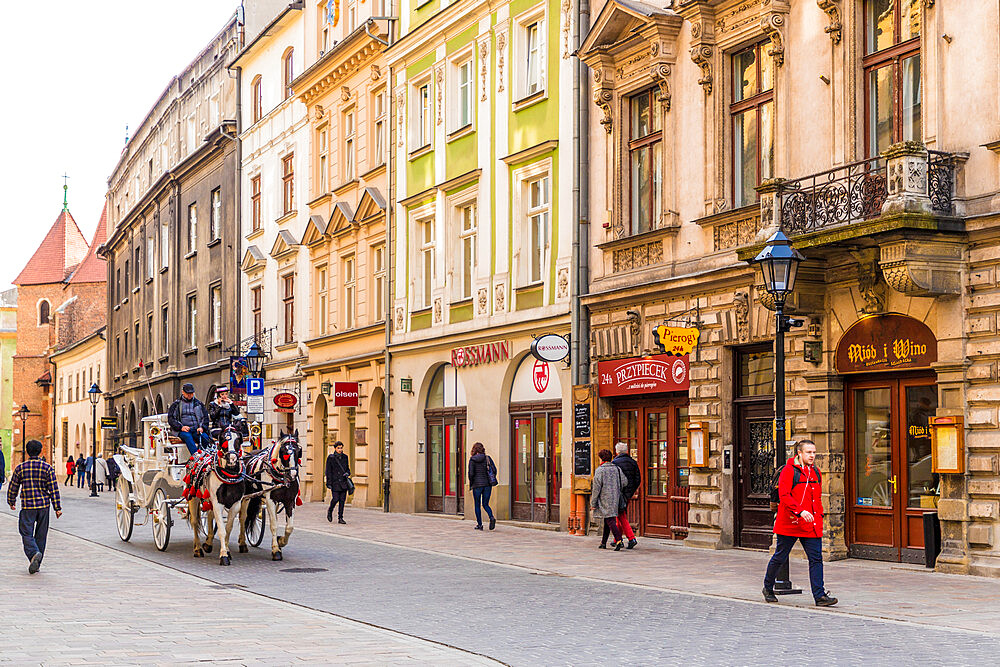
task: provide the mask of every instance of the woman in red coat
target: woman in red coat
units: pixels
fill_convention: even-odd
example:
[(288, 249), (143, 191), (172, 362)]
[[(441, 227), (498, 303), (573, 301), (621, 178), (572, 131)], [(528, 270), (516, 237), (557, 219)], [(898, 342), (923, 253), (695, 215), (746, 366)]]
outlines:
[(824, 588), (822, 554), (823, 510), (821, 499), (821, 474), (815, 466), (816, 448), (812, 440), (801, 440), (795, 443), (795, 457), (789, 460), (780, 473), (778, 483), (779, 504), (774, 526), (777, 543), (775, 551), (767, 567), (764, 582), (763, 594), (766, 602), (778, 602), (773, 590), (778, 569), (788, 560), (789, 554), (796, 541), (800, 541), (809, 561), (809, 573), (812, 592), (817, 606), (834, 606), (838, 599), (829, 596)]
[(64, 485), (72, 485), (72, 481), (74, 476), (75, 466), (75, 461), (71, 456), (66, 462), (66, 469), (67, 477)]

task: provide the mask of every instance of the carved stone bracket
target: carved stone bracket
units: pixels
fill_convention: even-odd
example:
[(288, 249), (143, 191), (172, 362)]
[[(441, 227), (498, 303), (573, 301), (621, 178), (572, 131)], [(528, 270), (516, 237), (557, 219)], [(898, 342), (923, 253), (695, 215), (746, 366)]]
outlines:
[(690, 50), (690, 54), (693, 62), (701, 68), (702, 75), (697, 81), (704, 88), (706, 96), (712, 93), (712, 89), (713, 79), (711, 61), (713, 53), (713, 49), (711, 45), (707, 44), (700, 44), (693, 46)]
[(842, 24), (841, 17), (840, 0), (817, 0), (818, 7), (825, 12), (829, 18), (829, 24), (824, 28), (824, 32), (830, 35), (833, 44), (838, 44), (841, 42)]
[(561, 5), (562, 23), (561, 27), (562, 41), (562, 59), (568, 59), (572, 53), (569, 45), (571, 28), (572, 14), (572, 0), (562, 0)]
[(669, 111), (671, 103), (671, 94), (669, 80), (671, 69), (669, 65), (661, 62), (653, 65), (650, 70), (650, 75), (653, 80), (658, 86), (658, 99), (663, 106), (665, 111)]
[(784, 14), (777, 12), (771, 12), (761, 17), (760, 22), (760, 26), (762, 30), (770, 39), (771, 45), (767, 53), (772, 57), (775, 67), (781, 67), (784, 62), (784, 40), (785, 18)]
[(611, 82), (606, 80), (601, 70), (595, 68), (594, 73), (594, 79), (595, 83), (593, 97), (594, 103), (603, 111), (603, 116), (600, 121), (601, 125), (605, 128), (606, 132), (610, 134), (613, 126), (612, 113), (613, 111), (612, 104), (614, 96), (611, 86)]
[(865, 303), (859, 311), (859, 314), (875, 314), (884, 312), (886, 304), (886, 285), (882, 278), (882, 273), (879, 265), (878, 248), (868, 248), (850, 252), (858, 263), (858, 290)]
[(912, 296), (935, 296), (961, 293), (962, 261), (963, 253), (961, 244), (955, 243), (925, 240), (902, 240), (894, 242), (882, 244), (880, 248), (880, 268), (887, 284), (898, 292)]

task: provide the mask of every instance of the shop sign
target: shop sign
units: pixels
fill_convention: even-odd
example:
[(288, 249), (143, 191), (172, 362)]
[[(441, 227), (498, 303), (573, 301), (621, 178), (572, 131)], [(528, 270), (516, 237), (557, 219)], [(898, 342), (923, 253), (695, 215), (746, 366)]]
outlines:
[(102, 416), (100, 419), (100, 427), (103, 429), (118, 429), (118, 416)]
[(591, 474), (591, 445), (590, 441), (574, 441), (574, 475), (583, 476)]
[(334, 406), (345, 407), (359, 407), (359, 382), (334, 382)]
[(511, 353), (512, 345), (511, 341), (497, 341), (476, 345), (459, 347), (451, 350), (451, 365), (457, 368), (478, 366), (483, 364), (509, 361)]
[(589, 403), (576, 403), (574, 406), (574, 438), (589, 438), (591, 435), (591, 407)]
[(843, 335), (836, 351), (835, 364), (837, 371), (841, 373), (866, 372), (920, 368), (927, 368), (937, 360), (937, 341), (932, 331), (923, 323), (913, 318), (897, 314), (868, 316), (855, 322)]
[(657, 355), (649, 357), (598, 362), (599, 396), (604, 397), (675, 391), (687, 391), (690, 385), (688, 356)]
[(287, 392), (276, 393), (272, 400), (275, 406), (281, 409), (290, 409), (295, 407), (298, 401), (297, 397), (293, 393)]
[(672, 327), (664, 325), (655, 327), (656, 341), (664, 353), (675, 355), (689, 355), (697, 345), (700, 334), (699, 329), (692, 327)]
[(537, 359), (544, 362), (560, 362), (570, 355), (570, 347), (568, 339), (562, 335), (550, 333), (542, 335), (532, 341), (530, 349), (531, 354)]
[(534, 388), (537, 393), (543, 394), (548, 387), (549, 383), (549, 365), (546, 361), (536, 360), (533, 367), (532, 378)]

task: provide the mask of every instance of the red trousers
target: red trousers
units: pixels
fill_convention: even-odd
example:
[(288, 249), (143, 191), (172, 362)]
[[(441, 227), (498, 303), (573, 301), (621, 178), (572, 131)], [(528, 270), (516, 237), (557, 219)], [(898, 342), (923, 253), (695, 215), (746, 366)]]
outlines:
[(619, 515), (617, 519), (618, 526), (621, 532), (630, 540), (634, 540), (635, 536), (631, 526), (627, 518), (627, 510)]

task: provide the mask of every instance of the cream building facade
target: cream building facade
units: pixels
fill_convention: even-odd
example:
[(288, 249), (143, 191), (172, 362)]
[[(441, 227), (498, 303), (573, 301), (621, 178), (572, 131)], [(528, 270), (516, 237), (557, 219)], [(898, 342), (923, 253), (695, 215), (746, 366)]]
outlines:
[[(304, 374), (301, 367), (308, 353), (303, 342), (308, 336), (310, 291), (308, 255), (298, 243), (308, 220), (307, 193), (310, 140), (305, 107), (292, 92), (291, 82), (303, 69), (305, 59), (303, 10), (294, 4), (282, 6), (228, 66), (240, 75), (241, 105), (240, 235), (242, 244), (241, 261), (241, 353), (255, 341), (269, 358), (265, 368), (265, 410), (262, 420), (264, 440), (278, 439), (279, 433), (298, 430), (302, 437), (306, 431)], [(278, 408), (273, 400), (276, 395), (289, 393), (297, 398), (293, 408)]]
[[(805, 322), (786, 336), (789, 434), (815, 440), (824, 473), (826, 556), (923, 562), (922, 514), (937, 509), (941, 530), (940, 571), (1000, 575), (1000, 454), (996, 439), (1000, 388), (997, 382), (997, 225), (1000, 212), (1000, 120), (995, 99), (1000, 82), (997, 6), (899, 0), (792, 2), (690, 0), (664, 5), (612, 0), (595, 8), (593, 25), (579, 52), (592, 70), (591, 162), (590, 183), (591, 287), (583, 300), (590, 313), (590, 354), (598, 446), (625, 439), (643, 464), (644, 485), (631, 511), (644, 534), (686, 539), (689, 546), (768, 548), (770, 532), (767, 492), (773, 466), (774, 312), (759, 275), (747, 262), (780, 227), (806, 257), (788, 310)], [(655, 326), (697, 327), (702, 332), (682, 385), (644, 396), (604, 378), (603, 369), (619, 368), (646, 356), (670, 365), (677, 359), (657, 357)], [(931, 433), (955, 418), (965, 445), (956, 473), (937, 472), (932, 458)], [(706, 467), (692, 467), (688, 425), (707, 429), (711, 445)]]
[[(88, 391), (94, 383), (100, 388), (106, 361), (106, 328), (102, 328), (49, 356), (55, 380), (55, 443), (53, 463), (60, 480), (65, 473), (65, 463), (70, 458), (75, 458), (82, 452), (86, 458), (93, 450), (95, 432), (93, 428), (94, 414)], [(105, 413), (103, 394), (99, 398), (96, 415), (97, 419), (96, 440), (98, 455), (106, 457), (112, 454), (111, 448), (105, 446), (104, 430), (100, 428), (99, 420)]]

